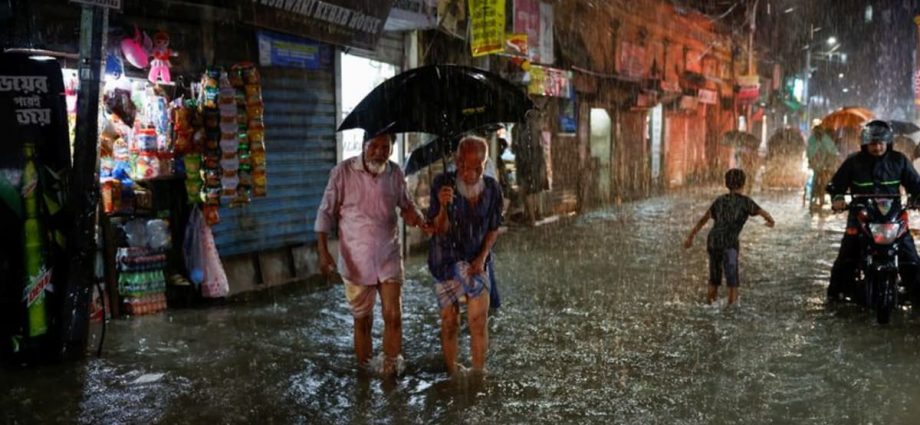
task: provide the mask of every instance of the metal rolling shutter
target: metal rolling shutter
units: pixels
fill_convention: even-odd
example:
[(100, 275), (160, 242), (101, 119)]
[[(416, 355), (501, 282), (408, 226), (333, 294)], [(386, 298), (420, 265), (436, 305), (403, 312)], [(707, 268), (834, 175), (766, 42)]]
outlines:
[(258, 252), (293, 245), (301, 245), (315, 241), (313, 226), (317, 210), (331, 169), (336, 161), (335, 114), (335, 82), (331, 54), (323, 62), (323, 68), (316, 70), (289, 68), (261, 68), (266, 134), (265, 142), (267, 157), (267, 198), (253, 198), (251, 204), (236, 208), (221, 207), (221, 221), (213, 228), (216, 244), (221, 256)]

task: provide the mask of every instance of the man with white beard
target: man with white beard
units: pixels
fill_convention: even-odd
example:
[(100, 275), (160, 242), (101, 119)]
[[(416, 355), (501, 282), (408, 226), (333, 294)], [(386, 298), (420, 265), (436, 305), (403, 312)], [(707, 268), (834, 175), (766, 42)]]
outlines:
[[(318, 211), (315, 226), (320, 271), (328, 277), (338, 268), (344, 282), (345, 291), (354, 319), (354, 349), (360, 366), (367, 366), (372, 357), (372, 340), (373, 310), (376, 300), (376, 294), (380, 294), (384, 324), (382, 373), (387, 376), (399, 371), (401, 362), (401, 285), (404, 280), (404, 271), (397, 231), (397, 207), (408, 225), (417, 226), (430, 233), (430, 227), (409, 197), (403, 173), (395, 163), (389, 161), (395, 136), (391, 134), (381, 134), (364, 141), (362, 155), (345, 160), (333, 168)], [(328, 235), (338, 223), (339, 255), (337, 266), (327, 247)]]
[[(490, 302), (490, 288), (495, 283), (491, 250), (498, 236), (498, 230), (502, 223), (503, 198), (500, 186), (495, 179), (483, 175), (485, 162), (488, 155), (488, 144), (484, 139), (477, 137), (465, 137), (460, 141), (456, 156), (456, 171), (439, 175), (433, 182), (428, 216), (432, 221), (434, 236), (431, 240), (428, 262), (430, 271), (437, 281), (435, 290), (441, 313), (441, 343), (447, 370), (452, 375), (458, 371), (457, 361), (460, 306), (466, 304), (470, 331), (472, 366), (473, 371), (484, 371), (488, 341), (487, 321)], [(461, 195), (455, 198), (455, 191)]]

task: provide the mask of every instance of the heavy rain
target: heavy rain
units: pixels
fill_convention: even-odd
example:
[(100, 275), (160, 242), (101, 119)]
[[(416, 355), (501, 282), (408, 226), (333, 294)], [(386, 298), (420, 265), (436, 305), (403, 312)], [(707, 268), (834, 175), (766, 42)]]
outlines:
[(233, 423), (308, 424), (522, 423), (711, 424), (766, 423), (915, 423), (920, 415), (920, 263), (909, 223), (920, 216), (920, 175), (916, 170), (920, 93), (920, 1), (816, 0), (540, 0), (252, 1), (0, 1), (0, 117), (7, 142), (0, 143), (0, 233), (9, 236), (0, 256), (0, 423), (163, 424)]

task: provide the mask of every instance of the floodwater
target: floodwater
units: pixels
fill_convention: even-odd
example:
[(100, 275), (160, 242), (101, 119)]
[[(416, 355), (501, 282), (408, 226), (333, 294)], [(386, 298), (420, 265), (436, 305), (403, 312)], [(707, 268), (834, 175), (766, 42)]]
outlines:
[[(1, 371), (0, 423), (103, 423), (107, 424), (248, 423), (284, 424), (423, 423), (510, 424), (514, 423), (689, 424), (783, 423), (819, 424), (916, 423), (920, 415), (920, 321), (907, 312), (897, 315), (890, 326), (876, 326), (869, 314), (856, 307), (826, 308), (821, 301), (843, 225), (843, 216), (809, 214), (796, 193), (756, 193), (754, 197), (778, 220), (772, 230), (753, 217), (742, 235), (742, 282), (740, 306), (728, 309), (704, 305), (706, 274), (705, 229), (689, 252), (681, 249), (683, 237), (719, 191), (657, 198), (624, 205), (537, 228), (513, 228), (498, 239), (496, 267), (505, 307), (490, 319), (491, 341), (487, 375), (447, 379), (440, 355), (436, 305), (422, 255), (407, 260), (408, 281), (404, 291), (404, 375), (393, 381), (358, 374), (353, 362), (351, 320), (339, 286), (318, 286), (275, 293), (265, 299), (203, 309), (171, 310), (163, 315), (111, 322), (104, 356), (76, 363), (17, 371)], [(382, 324), (377, 315), (376, 346)], [(468, 365), (468, 350), (460, 352)]]

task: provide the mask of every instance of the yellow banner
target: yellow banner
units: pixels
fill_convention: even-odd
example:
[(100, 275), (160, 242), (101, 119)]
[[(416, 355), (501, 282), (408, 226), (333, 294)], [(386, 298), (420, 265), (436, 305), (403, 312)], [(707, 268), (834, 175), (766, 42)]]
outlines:
[(471, 35), (470, 39), (471, 53), (473, 57), (502, 52), (504, 48), (505, 20), (505, 0), (468, 0), (469, 16), (471, 20), (470, 28)]

